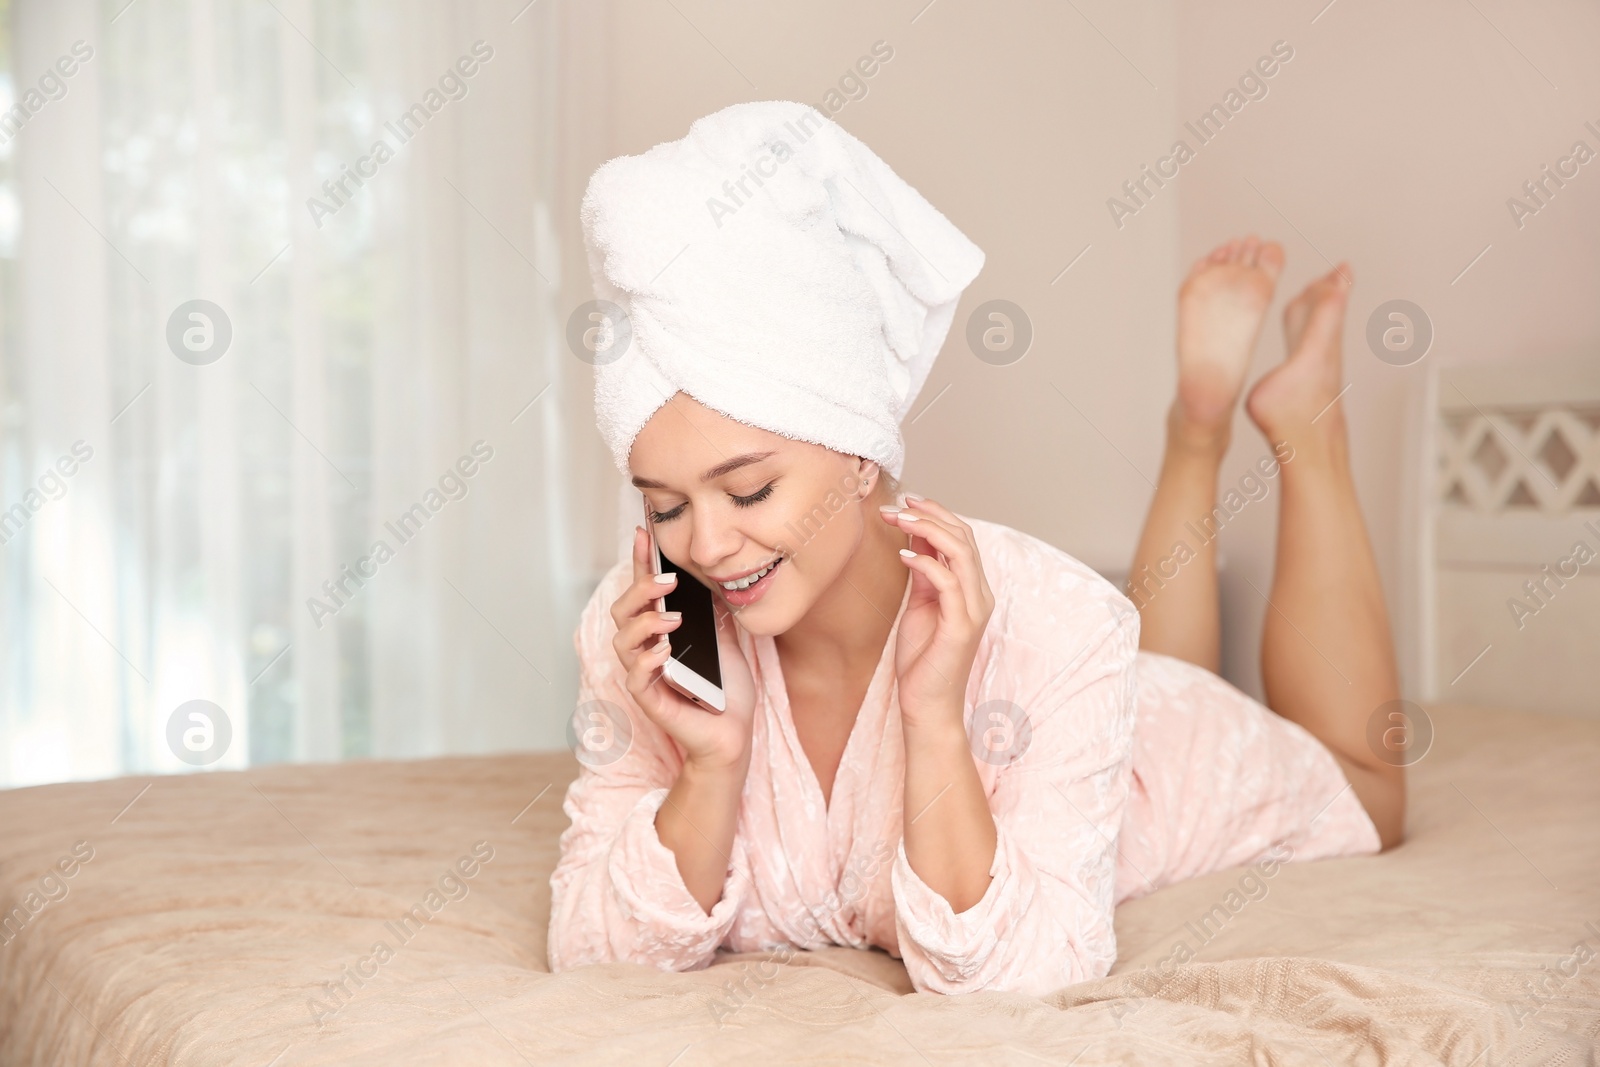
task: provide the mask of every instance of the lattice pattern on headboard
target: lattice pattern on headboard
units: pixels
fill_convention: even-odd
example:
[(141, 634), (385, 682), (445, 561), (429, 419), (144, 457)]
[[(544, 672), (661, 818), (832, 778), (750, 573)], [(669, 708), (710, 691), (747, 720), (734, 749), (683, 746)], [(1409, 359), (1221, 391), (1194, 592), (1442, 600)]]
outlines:
[(1441, 503), (1480, 512), (1495, 512), (1508, 509), (1531, 509), (1547, 513), (1562, 513), (1575, 508), (1600, 507), (1600, 405), (1552, 405), (1542, 409), (1523, 407), (1493, 408), (1475, 404), (1471, 409), (1442, 412), (1438, 428), (1439, 477), (1437, 483)]

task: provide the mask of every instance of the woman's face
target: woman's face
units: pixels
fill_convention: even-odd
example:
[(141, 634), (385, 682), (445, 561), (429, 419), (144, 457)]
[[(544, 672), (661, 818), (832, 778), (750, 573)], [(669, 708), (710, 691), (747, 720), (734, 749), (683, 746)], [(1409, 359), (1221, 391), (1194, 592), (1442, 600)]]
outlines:
[[(876, 495), (862, 499), (864, 477), (871, 477), (875, 491), (882, 479), (876, 463), (810, 443), (796, 441), (732, 420), (680, 392), (654, 414), (636, 438), (628, 459), (634, 485), (639, 486), (653, 514), (653, 530), (668, 566), (693, 574), (735, 612), (742, 627), (755, 635), (775, 636), (790, 629), (837, 579), (863, 539), (867, 507), (876, 508)], [(721, 583), (755, 573), (776, 561), (775, 569), (744, 591), (730, 591)]]

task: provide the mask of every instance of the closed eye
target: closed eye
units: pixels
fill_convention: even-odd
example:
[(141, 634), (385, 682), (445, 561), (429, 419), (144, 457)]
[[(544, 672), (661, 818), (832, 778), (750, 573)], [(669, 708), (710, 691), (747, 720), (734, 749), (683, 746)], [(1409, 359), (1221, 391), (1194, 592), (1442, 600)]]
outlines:
[[(756, 492), (747, 496), (740, 496), (736, 494), (729, 494), (736, 507), (751, 507), (767, 499), (774, 490), (775, 480)], [(652, 511), (652, 520), (657, 523), (670, 521), (678, 517), (682, 512), (685, 505), (681, 504), (665, 513), (659, 513)]]
[(767, 499), (771, 494), (776, 481), (769, 483), (760, 490), (750, 496), (742, 497), (731, 494), (736, 506), (743, 507), (750, 507)]

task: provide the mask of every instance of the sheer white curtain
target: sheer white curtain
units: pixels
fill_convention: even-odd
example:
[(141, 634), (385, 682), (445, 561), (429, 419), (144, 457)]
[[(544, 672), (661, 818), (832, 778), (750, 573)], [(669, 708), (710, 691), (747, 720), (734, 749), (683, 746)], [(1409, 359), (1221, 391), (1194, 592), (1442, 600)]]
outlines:
[[(169, 719), (190, 700), (220, 707), (233, 739), (207, 766), (560, 746), (574, 696), (571, 631), (592, 577), (582, 550), (596, 523), (572, 508), (574, 455), (598, 447), (589, 414), (563, 398), (584, 395), (589, 368), (563, 349), (557, 228), (552, 222), (556, 10), (547, 4), (358, 0), (11, 0), (8, 93), (28, 117), (0, 147), (0, 449), (0, 505), (13, 520), (0, 547), (0, 785), (191, 768), (168, 740)], [(173, 312), (194, 299), (220, 307), (232, 337), (220, 359), (180, 358), (168, 337)], [(79, 41), (93, 53), (68, 77), (48, 78)], [(93, 453), (68, 475), (48, 474), (79, 440)]]

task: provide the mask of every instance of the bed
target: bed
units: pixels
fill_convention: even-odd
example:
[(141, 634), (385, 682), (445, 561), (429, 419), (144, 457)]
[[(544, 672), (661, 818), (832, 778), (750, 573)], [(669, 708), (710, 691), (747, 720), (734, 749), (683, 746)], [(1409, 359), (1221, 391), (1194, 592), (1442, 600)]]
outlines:
[(1120, 955), (1112, 975), (1037, 999), (997, 992), (954, 998), (912, 992), (902, 966), (885, 952), (836, 948), (780, 960), (723, 952), (709, 968), (681, 975), (619, 963), (548, 975), (543, 947), (564, 790), (578, 766), (569, 752), (307, 766), (57, 785), (0, 792), (0, 1018), (0, 1064), (445, 1064), (972, 1063), (1575, 1064), (1594, 1063), (1600, 1018), (1600, 722), (1458, 706), (1432, 706), (1433, 747), (1414, 768), (1409, 841), (1388, 855), (1285, 865), (1263, 879), (1223, 871), (1125, 904), (1116, 915)]

